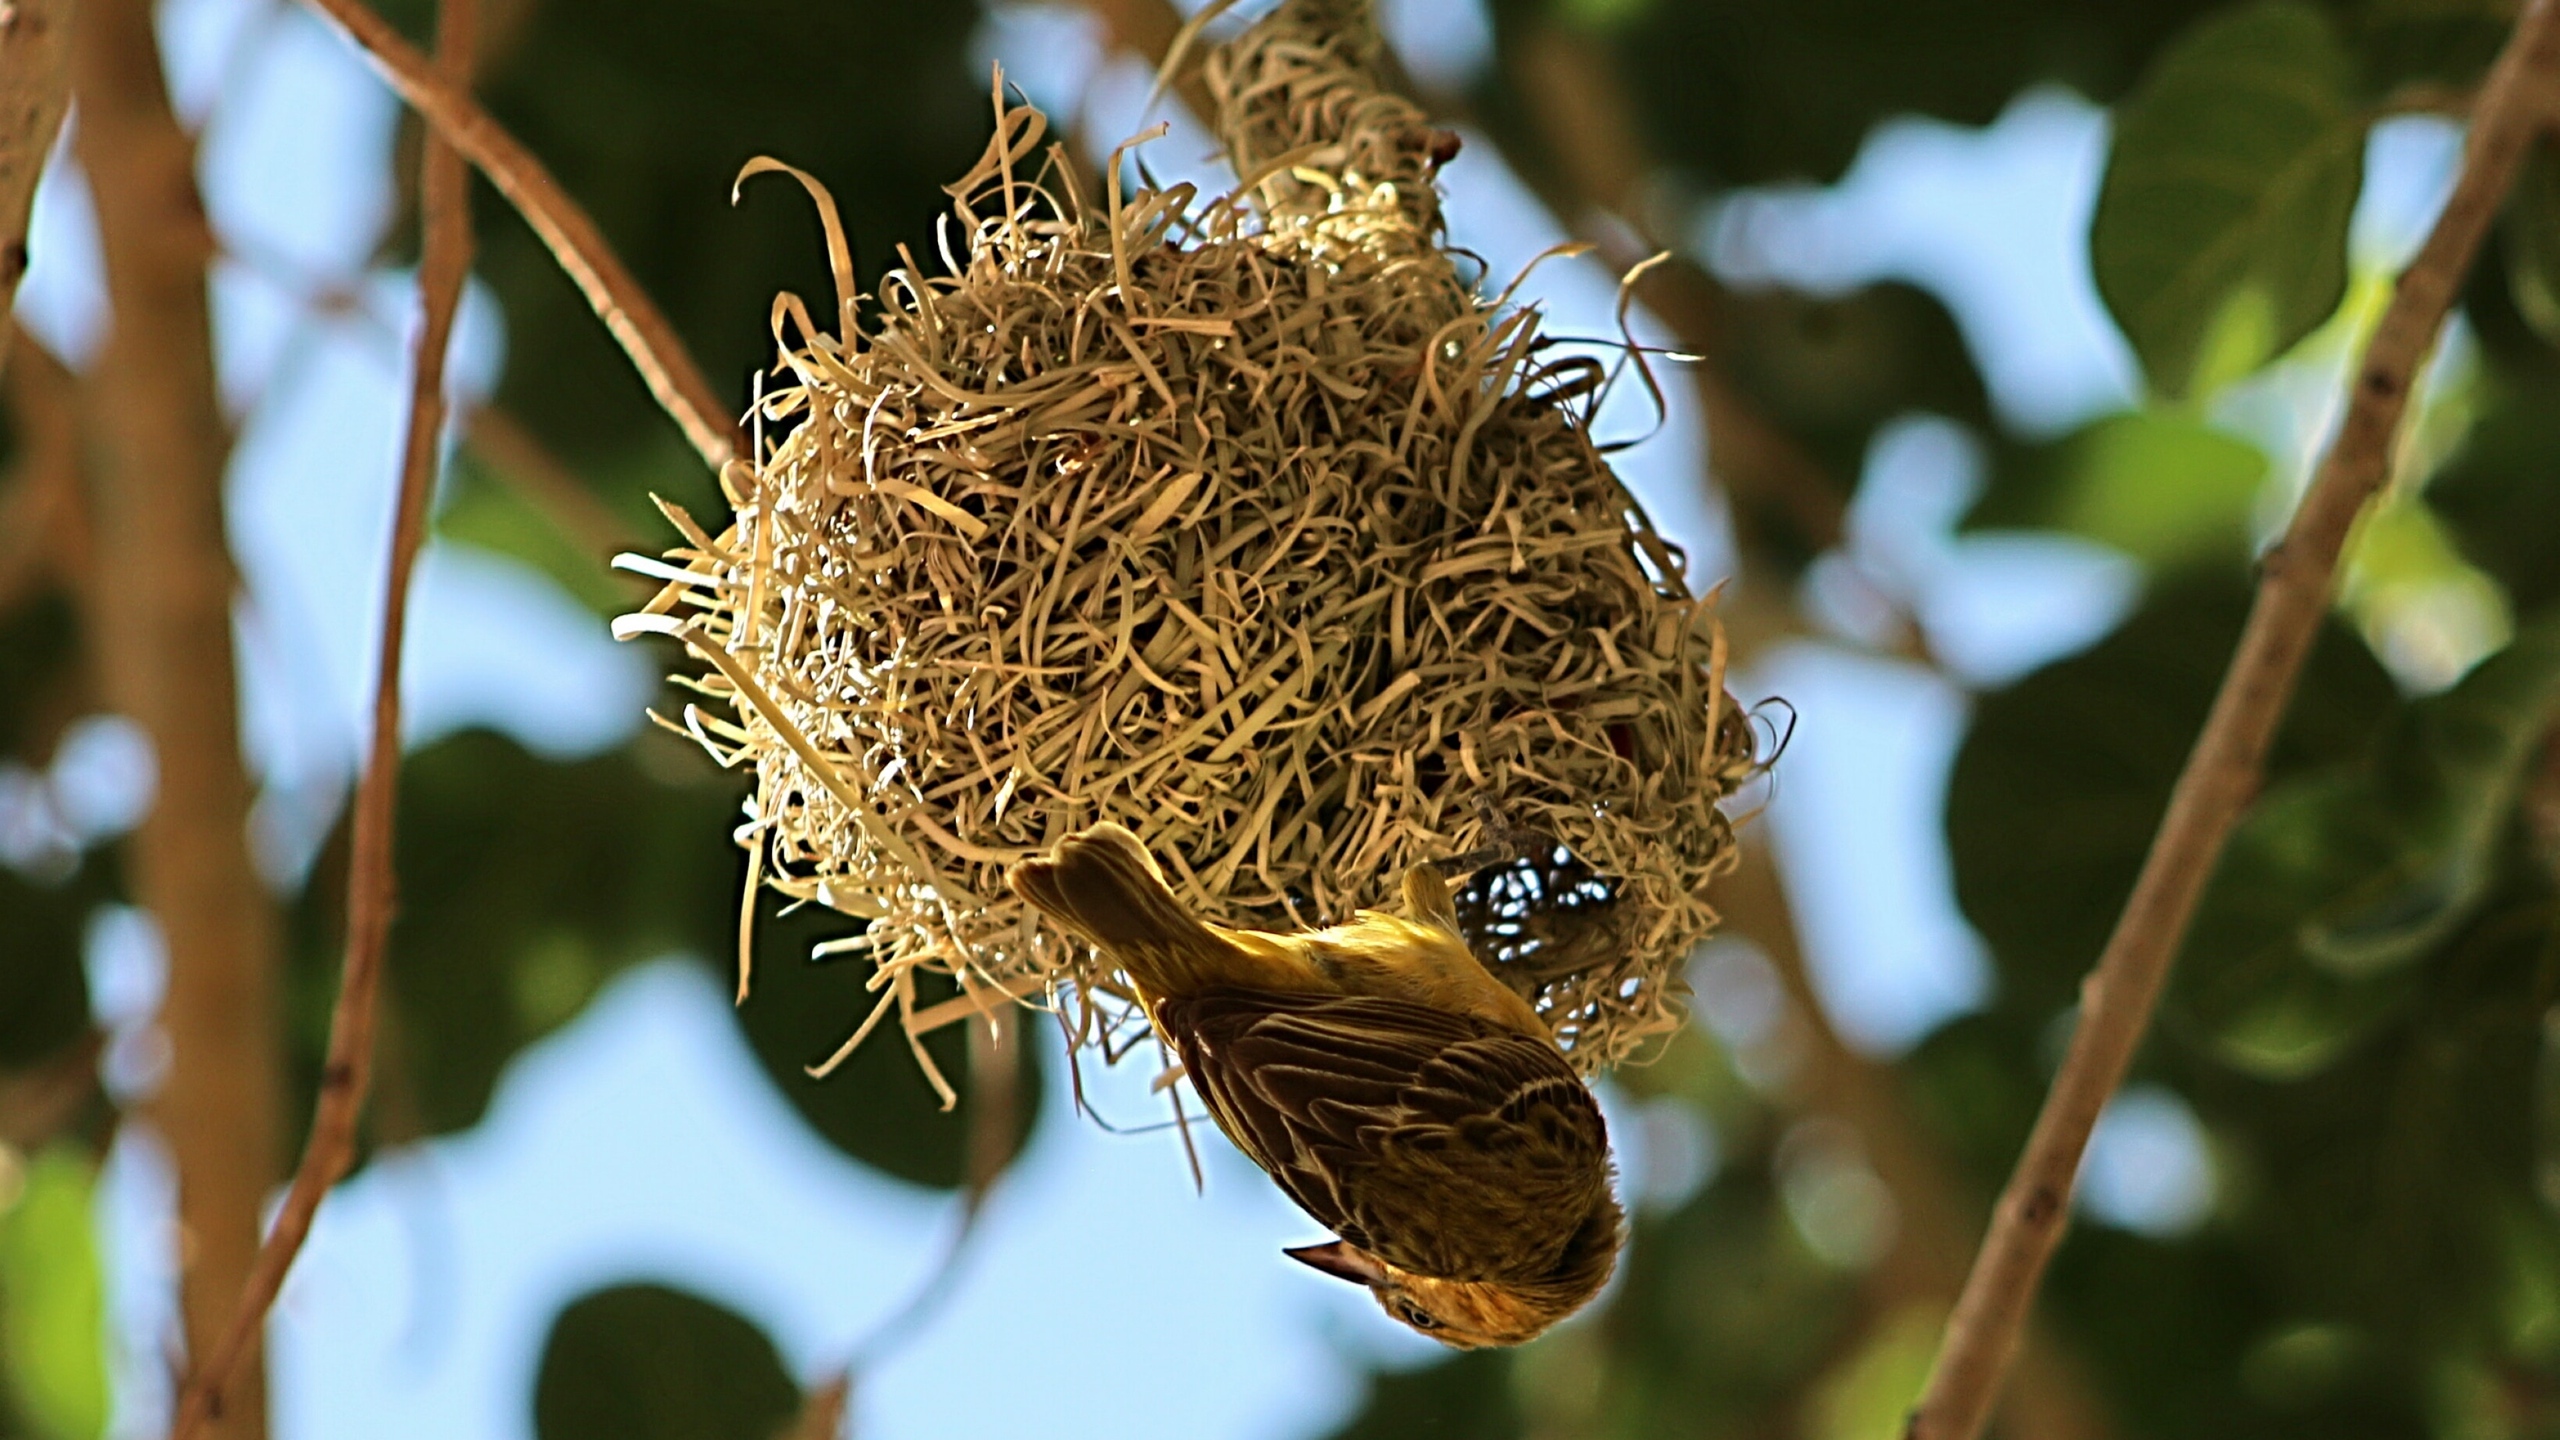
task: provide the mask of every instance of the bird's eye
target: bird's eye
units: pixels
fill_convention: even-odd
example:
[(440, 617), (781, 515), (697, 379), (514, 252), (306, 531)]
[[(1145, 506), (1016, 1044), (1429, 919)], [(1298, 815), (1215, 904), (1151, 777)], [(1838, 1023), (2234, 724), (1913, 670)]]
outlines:
[(1422, 1331), (1429, 1331), (1439, 1329), (1442, 1323), (1434, 1316), (1414, 1305), (1407, 1303), (1399, 1307), (1401, 1317), (1409, 1326)]

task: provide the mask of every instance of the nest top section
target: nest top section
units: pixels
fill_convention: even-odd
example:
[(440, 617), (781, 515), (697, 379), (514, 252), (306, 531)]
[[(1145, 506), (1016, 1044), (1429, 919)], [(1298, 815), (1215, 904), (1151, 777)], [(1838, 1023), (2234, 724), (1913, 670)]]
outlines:
[(1080, 1034), (1105, 1039), (1128, 992), (1078, 943), (1042, 927), (1001, 885), (1003, 868), (1103, 819), (1137, 831), (1201, 913), (1228, 923), (1296, 929), (1390, 903), (1400, 870), (1508, 837), (1519, 857), (1461, 892), (1474, 949), (1536, 1003), (1577, 1065), (1596, 1070), (1677, 1022), (1678, 967), (1713, 920), (1699, 892), (1732, 853), (1721, 801), (1751, 771), (1750, 727), (1723, 693), (1709, 617), (1585, 433), (1600, 367), (1542, 345), (1534, 313), (1478, 297), (1442, 248), (1432, 174), (1445, 140), (1370, 73), (1375, 33), (1351, 6), (1288, 4), (1207, 62), (1240, 189), (1220, 199), (1080, 179), (1035, 110), (1005, 107), (983, 160), (956, 184), (945, 273), (903, 255), (863, 313), (833, 214), (824, 216), (842, 290), (833, 334), (788, 295), (774, 309), (784, 380), (758, 412), (776, 442), (723, 477), (736, 515), (717, 536), (685, 519), (667, 588), (623, 629), (678, 634), (711, 668), (687, 681), (728, 713), (688, 705), (681, 727), (757, 780), (740, 833), (755, 882), (864, 917), (882, 999), (862, 1034), (895, 1009), (910, 1036), (989, 1004), (1077, 992)]

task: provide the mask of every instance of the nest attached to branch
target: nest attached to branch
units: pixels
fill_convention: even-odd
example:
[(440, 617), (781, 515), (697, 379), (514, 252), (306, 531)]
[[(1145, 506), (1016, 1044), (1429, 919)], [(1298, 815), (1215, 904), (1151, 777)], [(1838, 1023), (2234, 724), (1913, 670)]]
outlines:
[[(721, 477), (736, 516), (717, 536), (667, 507), (686, 542), (661, 562), (623, 560), (670, 583), (617, 632), (674, 634), (710, 665), (677, 727), (757, 779), (738, 838), (751, 854), (741, 945), (759, 886), (869, 919), (863, 934), (824, 949), (868, 950), (882, 998), (841, 1055), (896, 1009), (909, 1038), (984, 1008), (1080, 995), (1079, 1040), (1105, 1039), (1130, 1017), (1124, 983), (1008, 893), (1002, 872), (1079, 828), (1114, 819), (1142, 836), (1199, 911), (1226, 924), (1295, 930), (1393, 903), (1403, 868), (1503, 842), (1520, 858), (1478, 873), (1459, 897), (1473, 950), (1535, 1003), (1577, 1068), (1597, 1073), (1680, 1019), (1680, 965), (1714, 923), (1702, 889), (1734, 856), (1722, 800), (1754, 772), (1752, 726), (1723, 690), (1719, 631), (1667, 545), (1607, 468), (1586, 427), (1605, 378), (1596, 360), (1550, 352), (1530, 311), (1480, 297), (1442, 247), (1433, 173), (1447, 142), (1374, 78), (1375, 34), (1360, 6), (1288, 4), (1207, 62), (1238, 190), (1203, 200), (1188, 185), (1120, 194), (1118, 155), (1097, 205), (1032, 108), (1004, 106), (982, 161), (955, 185), (943, 274), (902, 255), (864, 315), (831, 201), (813, 179), (841, 294), (832, 335), (786, 294), (773, 310), (787, 384), (762, 396), (757, 418), (783, 436)], [(956, 979), (960, 998), (924, 1004), (919, 972)]]

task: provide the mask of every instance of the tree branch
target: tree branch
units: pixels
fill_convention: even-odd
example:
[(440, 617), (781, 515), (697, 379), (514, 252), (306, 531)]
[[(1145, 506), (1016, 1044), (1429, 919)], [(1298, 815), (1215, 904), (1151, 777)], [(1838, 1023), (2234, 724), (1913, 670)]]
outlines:
[(1935, 1370), (1906, 1431), (1909, 1440), (1973, 1440), (1993, 1404), (2047, 1262), (2065, 1227), (2074, 1179), (2092, 1127), (2123, 1076), (2152, 1015), (2180, 942), (2230, 832), (2261, 784), (2265, 755), (2328, 606), (2340, 552), (2358, 512), (2387, 479), (2392, 442), (2416, 369), (2431, 346), (2530, 141), (2554, 120), (2554, 87), (2560, 87), (2560, 11), (2553, 0), (2530, 0), (2483, 87), (2466, 142), (2461, 174), (2431, 234), (2402, 277), (2356, 371), (2346, 417), (2286, 535), (2264, 558), (2257, 594), (2240, 642), (2114, 932), (2083, 987), (2080, 1017), (2072, 1041), (1956, 1307)]
[[(28, 265), (28, 228), (34, 192), (59, 132), (69, 98), (72, 0), (8, 0), (0, 6), (0, 316), (7, 315)], [(0, 323), (0, 365), (5, 365), (16, 326)]]
[[(400, 757), (400, 670), (412, 573), (424, 533), (444, 433), (444, 363), (472, 252), (467, 169), (456, 150), (430, 131), (421, 149), (420, 324), (387, 573), (370, 749), (354, 808), (345, 951), (317, 1102), (301, 1162), (240, 1294), (218, 1349), (191, 1351), (198, 1359), (182, 1393), (174, 1440), (188, 1440), (223, 1412), (226, 1393), (243, 1359), (254, 1349), (262, 1324), (329, 1190), (348, 1170), (356, 1154), (359, 1123), (372, 1072), (377, 1001), (395, 898), (393, 839)], [(442, 82), (458, 91), (469, 86), (477, 0), (444, 0), (439, 8), (437, 69)]]
[[(163, 1022), (172, 1043), (170, 1073), (151, 1107), (177, 1166), (182, 1317), (188, 1354), (211, 1352), (256, 1253), (260, 1206), (277, 1173), (279, 1105), (277, 927), (271, 899), (247, 851), (251, 786), (242, 764), (231, 626), (235, 575), (226, 548), (221, 484), (229, 441), (218, 409), (206, 273), (213, 246), (193, 176), (193, 144), (170, 109), (149, 0), (85, 0), (73, 21), (73, 79), (81, 114), (76, 141), (95, 201), (112, 320), (83, 397), (95, 471), (95, 574), (87, 604), (104, 693), (149, 734), (157, 758), (157, 796), (130, 844), (138, 898), (159, 920), (170, 956)], [(263, 1435), (263, 1392), (255, 1370), (220, 1434), (229, 1440)]]
[(738, 453), (737, 428), (730, 416), (741, 407), (723, 404), (664, 316), (622, 264), (590, 217), (522, 144), (514, 139), (461, 87), (438, 75), (429, 61), (359, 0), (304, 0), (347, 34), (390, 84), (444, 140), (481, 171), (529, 223), (631, 359), (651, 393), (714, 473)]

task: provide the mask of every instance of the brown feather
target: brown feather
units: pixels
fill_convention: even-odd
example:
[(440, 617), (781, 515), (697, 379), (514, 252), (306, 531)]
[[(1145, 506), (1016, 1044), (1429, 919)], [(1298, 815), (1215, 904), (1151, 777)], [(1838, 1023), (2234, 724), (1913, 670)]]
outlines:
[(1452, 1344), (1516, 1344), (1587, 1302), (1607, 1280), (1622, 1238), (1604, 1119), (1529, 1003), (1485, 968), (1458, 937), (1446, 880), (1426, 866), (1404, 875), (1405, 917), (1363, 911), (1350, 924), (1291, 936), (1225, 928), (1198, 918), (1170, 889), (1145, 846), (1125, 828), (1107, 824), (1067, 837), (1048, 858), (1014, 866), (1008, 883), (1024, 900), (1089, 941), (1132, 980), (1220, 1129), (1310, 1215), (1347, 1244), (1332, 1274), (1383, 1265), (1372, 1289), (1389, 1313)]
[(1312, 1216), (1344, 1238), (1407, 1271), (1439, 1278), (1532, 1284), (1550, 1276), (1585, 1222), (1609, 1200), (1609, 1154), (1604, 1122), (1589, 1093), (1552, 1046), (1498, 1030), (1482, 1021), (1388, 1000), (1221, 991), (1163, 1001), (1156, 1012), (1214, 1120)]

